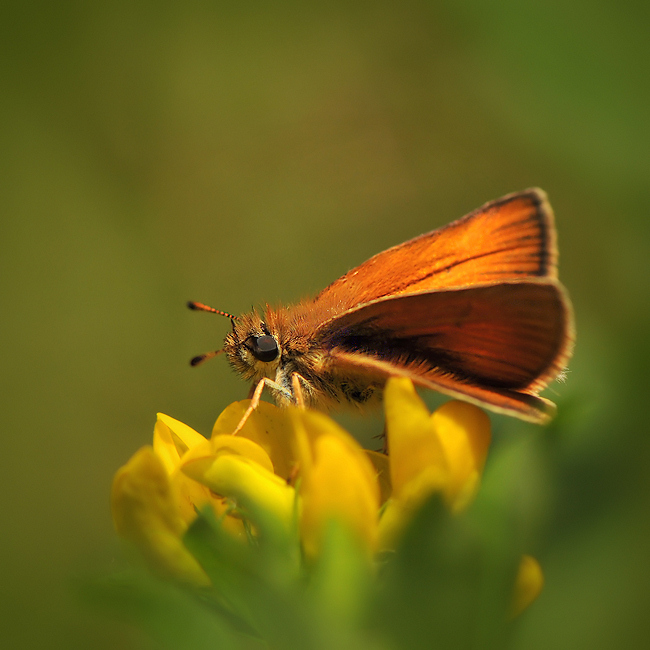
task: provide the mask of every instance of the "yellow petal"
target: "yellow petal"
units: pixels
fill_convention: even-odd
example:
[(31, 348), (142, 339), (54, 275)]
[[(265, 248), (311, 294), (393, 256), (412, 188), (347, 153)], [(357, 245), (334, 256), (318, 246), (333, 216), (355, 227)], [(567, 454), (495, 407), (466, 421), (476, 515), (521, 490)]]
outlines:
[(222, 526), (235, 537), (243, 540), (245, 536), (245, 529), (241, 519), (230, 514), (233, 506), (227, 500), (212, 493), (209, 488), (185, 475), (179, 468), (169, 477), (173, 489), (178, 496), (179, 512), (184, 522), (188, 525), (197, 517), (197, 511), (209, 506), (217, 519), (221, 520)]
[[(286, 411), (266, 402), (261, 401), (258, 406), (252, 413), (236, 437), (248, 439), (256, 443), (265, 450), (272, 462), (275, 473), (287, 481), (291, 478), (295, 463), (293, 451), (293, 429), (291, 420)], [(222, 434), (231, 434), (239, 423), (250, 403), (250, 399), (230, 404), (221, 414), (214, 425), (212, 438)]]
[(206, 438), (187, 425), (164, 414), (158, 412), (154, 433), (154, 440), (153, 444), (154, 450), (164, 465), (169, 475), (178, 467), (180, 459), (188, 449), (206, 441)]
[(186, 466), (189, 462), (193, 464), (193, 474), (201, 474), (210, 466), (218, 456), (231, 454), (247, 458), (257, 463), (272, 473), (274, 468), (270, 458), (263, 448), (251, 440), (239, 436), (225, 435), (216, 435), (210, 440), (189, 449), (182, 459), (182, 465)]
[(243, 538), (245, 533), (241, 520), (226, 515), (230, 507), (222, 499), (212, 494), (207, 487), (191, 479), (181, 472), (179, 468), (182, 457), (190, 450), (197, 455), (210, 448), (210, 441), (187, 425), (164, 414), (158, 413), (154, 433), (154, 450), (163, 463), (168, 473), (174, 490), (178, 498), (179, 513), (186, 524), (190, 524), (197, 516), (197, 511), (207, 506), (211, 507), (217, 518), (221, 518), (224, 527), (236, 537)]
[(367, 453), (353, 437), (335, 421), (323, 413), (318, 411), (291, 408), (286, 409), (291, 417), (294, 425), (294, 436), (303, 433), (306, 437), (306, 441), (309, 448), (300, 450), (299, 454), (306, 451), (306, 457), (296, 455), (299, 459), (301, 471), (303, 470), (309, 459), (314, 460), (314, 445), (319, 438), (324, 435), (329, 435), (337, 437), (347, 450), (348, 454), (355, 458), (359, 469), (369, 484), (375, 485), (377, 481), (377, 472), (368, 459)]
[(434, 435), (433, 427), (428, 409), (417, 394), (411, 381), (404, 378), (390, 378), (386, 385), (384, 397), (391, 480), (394, 498), (414, 499), (421, 502), (434, 492), (442, 490), (447, 483), (449, 472), (445, 455), (439, 439)]
[(524, 555), (521, 560), (518, 570), (515, 582), (511, 607), (511, 616), (514, 618), (523, 612), (539, 595), (543, 587), (544, 581), (543, 573), (541, 567), (536, 559), (528, 555)]
[(377, 473), (361, 446), (337, 424), (322, 413), (307, 411), (293, 411), (293, 416), (304, 436), (308, 449), (303, 446), (301, 459), (300, 492), (302, 498), (301, 521), (301, 535), (305, 552), (310, 557), (317, 557), (329, 520), (336, 519), (353, 533), (361, 545), (370, 554), (376, 549), (380, 495)]
[(177, 498), (172, 488), (163, 463), (150, 447), (143, 447), (115, 474), (111, 494), (111, 507), (116, 530), (123, 537), (136, 545), (150, 564), (165, 575), (199, 585), (208, 585), (209, 581), (202, 568), (184, 545), (181, 538), (187, 527), (179, 512)]
[(453, 511), (460, 511), (468, 505), (474, 497), (478, 489), (491, 438), (490, 420), (486, 413), (478, 407), (461, 401), (449, 401), (432, 414), (431, 420), (435, 434), (440, 443), (446, 457), (449, 474), (445, 489), (445, 499)]
[[(218, 456), (228, 454), (245, 457), (261, 466), (269, 472), (274, 470), (268, 454), (258, 445), (250, 440), (231, 435), (218, 435), (209, 440), (205, 440), (187, 451), (181, 460), (181, 468), (171, 477), (180, 485), (181, 495), (192, 509), (192, 517), (186, 521), (190, 522), (196, 515), (196, 510), (207, 505), (211, 506), (217, 518), (221, 520), (224, 527), (236, 537), (243, 539), (245, 535), (245, 529), (240, 517), (229, 515), (233, 505), (225, 495), (215, 494), (204, 482)], [(189, 514), (188, 510), (182, 508), (183, 515)], [(201, 477), (200, 481), (189, 476)]]
[(178, 507), (179, 513), (184, 522), (188, 525), (196, 518), (197, 511), (209, 504), (212, 505), (213, 497), (208, 488), (189, 478), (178, 469), (171, 474), (169, 479), (174, 491), (178, 498)]
[(259, 507), (272, 514), (289, 527), (293, 521), (295, 500), (295, 491), (286, 481), (258, 463), (241, 455), (225, 453), (214, 457), (207, 463), (204, 458), (196, 459), (190, 458), (182, 463), (182, 471), (195, 480), (205, 485), (218, 495), (232, 499), (237, 505), (250, 512), (254, 512)]

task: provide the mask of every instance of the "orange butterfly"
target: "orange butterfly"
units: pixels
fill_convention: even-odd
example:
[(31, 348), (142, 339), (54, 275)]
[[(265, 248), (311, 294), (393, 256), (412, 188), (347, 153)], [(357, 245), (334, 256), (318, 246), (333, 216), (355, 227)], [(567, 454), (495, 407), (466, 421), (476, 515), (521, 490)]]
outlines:
[(324, 289), (314, 298), (289, 307), (269, 307), (237, 317), (191, 301), (189, 307), (229, 316), (233, 325), (222, 349), (193, 358), (192, 366), (224, 351), (232, 366), (247, 380), (252, 381), (250, 412), (256, 406), (266, 384), (279, 405), (297, 403), (326, 409), (341, 403), (366, 404), (380, 395), (388, 376), (403, 376), (424, 387), (530, 421), (544, 422), (554, 414), (555, 405), (537, 394), (562, 372), (571, 355), (574, 335), (571, 302), (557, 278), (557, 252), (553, 213), (543, 190), (531, 189), (493, 201), (455, 222), (377, 254)]

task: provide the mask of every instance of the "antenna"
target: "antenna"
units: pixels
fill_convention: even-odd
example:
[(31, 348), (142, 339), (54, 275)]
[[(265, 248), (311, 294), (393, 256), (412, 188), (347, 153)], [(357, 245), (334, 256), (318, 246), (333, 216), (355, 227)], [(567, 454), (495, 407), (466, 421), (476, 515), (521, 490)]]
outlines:
[(197, 366), (210, 359), (215, 357), (224, 352), (223, 348), (202, 354), (195, 357), (191, 359), (190, 364), (193, 367)]
[[(189, 309), (208, 312), (227, 317), (231, 320), (233, 331), (235, 328), (235, 321), (237, 317), (231, 314), (214, 308), (199, 302), (192, 301), (188, 301), (187, 305)], [(224, 349), (219, 349), (196, 356), (190, 360), (190, 365), (193, 367), (197, 366), (210, 359), (223, 353)]]
[(187, 305), (189, 309), (193, 310), (202, 311), (213, 313), (227, 317), (232, 320), (236, 320), (238, 318), (236, 316), (231, 314), (214, 308), (199, 302), (192, 301), (188, 301)]

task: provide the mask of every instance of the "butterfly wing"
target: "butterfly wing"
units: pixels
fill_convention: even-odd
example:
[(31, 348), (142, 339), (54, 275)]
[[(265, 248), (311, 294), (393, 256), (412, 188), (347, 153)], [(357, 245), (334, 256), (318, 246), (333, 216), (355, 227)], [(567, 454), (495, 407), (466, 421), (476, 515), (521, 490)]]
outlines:
[(333, 363), (386, 375), (405, 373), (418, 383), (446, 393), (461, 395), (502, 410), (507, 400), (514, 400), (513, 408), (522, 418), (527, 411), (545, 413), (548, 403), (534, 395), (563, 369), (571, 353), (573, 329), (570, 305), (560, 284), (551, 279), (504, 282), (388, 297), (352, 309), (327, 321), (317, 331), (316, 336), (329, 351)]
[(522, 192), (509, 195), (487, 204), (457, 221), (382, 252), (346, 274), (323, 290), (314, 300), (314, 307), (322, 307), (331, 311), (341, 311), (388, 296), (536, 277), (557, 278), (557, 255), (553, 213), (545, 193), (539, 189), (530, 189)]
[(386, 361), (358, 353), (350, 353), (337, 350), (332, 353), (331, 360), (339, 370), (354, 376), (358, 374), (379, 382), (384, 382), (391, 376), (407, 377), (412, 380), (415, 384), (455, 398), (470, 402), (497, 412), (517, 417), (524, 420), (536, 423), (544, 423), (552, 419), (557, 409), (551, 401), (538, 396), (507, 389), (486, 388), (466, 381), (460, 382), (457, 378), (440, 370), (431, 369), (424, 374), (412, 366), (398, 366)]

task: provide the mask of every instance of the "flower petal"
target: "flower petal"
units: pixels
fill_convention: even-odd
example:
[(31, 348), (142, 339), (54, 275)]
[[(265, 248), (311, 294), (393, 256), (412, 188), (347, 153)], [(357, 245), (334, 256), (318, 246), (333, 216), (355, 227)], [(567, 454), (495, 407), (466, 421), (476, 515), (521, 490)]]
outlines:
[(226, 515), (230, 507), (222, 499), (212, 494), (208, 488), (191, 479), (180, 471), (181, 457), (190, 452), (199, 456), (211, 442), (187, 425), (164, 414), (158, 412), (154, 433), (154, 450), (165, 466), (171, 483), (178, 498), (179, 513), (186, 524), (191, 523), (196, 517), (196, 511), (208, 505), (212, 508), (216, 516), (222, 519), (224, 525), (235, 537), (244, 537), (244, 530), (241, 520)]
[(445, 489), (445, 498), (452, 510), (457, 512), (465, 508), (473, 499), (478, 489), (491, 438), (491, 429), (489, 417), (481, 408), (468, 403), (455, 400), (446, 403), (434, 412), (431, 417), (434, 432), (444, 452), (449, 470), (449, 474)]
[(288, 528), (293, 521), (295, 502), (295, 492), (293, 488), (267, 468), (248, 458), (237, 454), (225, 453), (215, 456), (207, 463), (205, 458), (195, 459), (189, 458), (182, 466), (182, 471), (195, 480), (205, 485), (216, 494), (232, 499), (240, 507), (252, 515), (261, 508), (275, 516)]
[[(295, 466), (295, 458), (293, 452), (293, 428), (291, 420), (286, 411), (267, 402), (261, 401), (258, 406), (251, 414), (236, 437), (246, 438), (256, 443), (265, 450), (272, 462), (275, 473), (286, 480), (290, 480)], [(221, 434), (231, 434), (241, 420), (251, 401), (243, 400), (229, 405), (219, 416), (214, 426), (212, 434), (213, 438)]]
[(153, 448), (163, 463), (169, 475), (179, 466), (180, 459), (188, 449), (206, 441), (206, 438), (187, 425), (162, 413), (158, 413), (154, 431)]
[(394, 498), (410, 500), (422, 501), (434, 492), (442, 490), (447, 483), (449, 472), (445, 455), (439, 439), (435, 436), (428, 409), (417, 394), (411, 381), (404, 378), (390, 378), (386, 385), (384, 396), (391, 479)]
[(515, 582), (511, 607), (511, 616), (514, 618), (523, 612), (540, 594), (544, 584), (544, 576), (539, 562), (533, 557), (528, 555), (524, 555), (521, 560), (518, 570)]
[(174, 578), (200, 585), (208, 585), (209, 581), (202, 568), (184, 545), (181, 538), (187, 528), (179, 512), (177, 496), (174, 492), (163, 463), (151, 447), (143, 447), (115, 474), (111, 494), (111, 507), (116, 530), (123, 537), (136, 545), (148, 561), (159, 571)]
[(380, 501), (380, 493), (376, 470), (359, 444), (336, 423), (324, 414), (318, 412), (293, 410), (292, 414), (296, 425), (296, 437), (299, 442), (300, 466), (300, 493), (302, 498), (301, 533), (305, 553), (310, 557), (318, 556), (329, 521), (334, 519), (353, 532), (358, 541), (371, 554), (377, 546), (378, 512)]
[(200, 473), (204, 470), (198, 469), (202, 464), (207, 468), (218, 456), (231, 454), (244, 457), (260, 465), (272, 473), (274, 468), (270, 458), (262, 447), (249, 439), (229, 434), (216, 435), (208, 441), (204, 439), (203, 443), (188, 450), (181, 460), (184, 467), (189, 463), (194, 463), (193, 473)]

